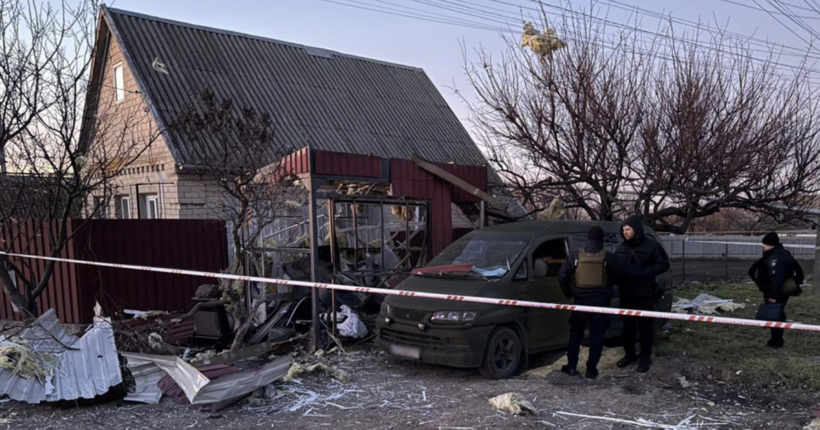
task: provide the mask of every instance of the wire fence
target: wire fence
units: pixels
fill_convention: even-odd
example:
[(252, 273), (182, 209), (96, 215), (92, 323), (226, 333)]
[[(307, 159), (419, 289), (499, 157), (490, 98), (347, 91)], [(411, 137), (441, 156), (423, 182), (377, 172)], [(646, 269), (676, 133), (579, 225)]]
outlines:
[[(748, 271), (754, 261), (762, 256), (761, 236), (739, 235), (708, 235), (662, 236), (661, 239), (672, 261), (672, 275), (674, 284), (696, 281), (705, 282), (727, 280), (748, 280)], [(804, 271), (809, 275), (812, 271), (815, 252), (816, 237), (812, 234), (800, 234), (796, 235), (781, 235), (781, 241), (801, 265)]]

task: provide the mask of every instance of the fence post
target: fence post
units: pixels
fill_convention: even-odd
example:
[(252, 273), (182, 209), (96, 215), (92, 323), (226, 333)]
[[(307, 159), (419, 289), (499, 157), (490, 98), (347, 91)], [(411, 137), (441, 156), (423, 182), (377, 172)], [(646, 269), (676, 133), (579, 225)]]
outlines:
[(726, 244), (725, 247), (725, 255), (724, 253), (725, 259), (725, 278), (728, 282), (729, 278), (729, 244)]
[(686, 244), (687, 240), (686, 236), (683, 237), (682, 246), (682, 282), (680, 283), (685, 283), (686, 281)]
[(813, 292), (815, 296), (820, 296), (820, 217), (818, 217), (815, 224), (816, 234), (814, 255), (813, 268)]

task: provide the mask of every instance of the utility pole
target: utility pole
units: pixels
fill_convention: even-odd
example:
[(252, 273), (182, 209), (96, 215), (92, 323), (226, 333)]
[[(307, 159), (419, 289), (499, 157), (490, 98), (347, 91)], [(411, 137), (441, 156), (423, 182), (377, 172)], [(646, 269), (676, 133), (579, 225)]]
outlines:
[(820, 296), (820, 216), (818, 216), (815, 221), (815, 227), (816, 235), (814, 255), (813, 270), (813, 277), (812, 286), (813, 292), (815, 296)]

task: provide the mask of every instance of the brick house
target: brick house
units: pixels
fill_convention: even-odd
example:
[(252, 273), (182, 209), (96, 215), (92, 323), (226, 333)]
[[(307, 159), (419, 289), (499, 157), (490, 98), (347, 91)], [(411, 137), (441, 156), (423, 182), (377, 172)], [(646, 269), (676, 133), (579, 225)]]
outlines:
[[(358, 57), (318, 48), (163, 19), (102, 6), (99, 16), (94, 60), (87, 107), (93, 113), (112, 106), (136, 119), (137, 129), (147, 137), (152, 131), (162, 131), (146, 152), (116, 179), (113, 202), (105, 213), (111, 218), (212, 218), (219, 199), (218, 191), (201, 174), (200, 162), (209, 149), (188, 141), (167, 128), (176, 113), (207, 89), (217, 96), (271, 115), (278, 136), (297, 151), (306, 147), (324, 152), (409, 160), (415, 155), (435, 163), (486, 168), (487, 160), (422, 69)], [(105, 145), (95, 140), (90, 122), (83, 130), (85, 138), (93, 145)]]

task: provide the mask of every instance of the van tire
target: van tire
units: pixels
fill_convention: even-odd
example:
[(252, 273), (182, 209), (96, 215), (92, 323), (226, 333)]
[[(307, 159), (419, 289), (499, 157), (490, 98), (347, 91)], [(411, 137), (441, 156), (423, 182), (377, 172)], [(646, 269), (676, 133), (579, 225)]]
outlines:
[(511, 328), (502, 326), (497, 328), (490, 334), (482, 364), (479, 368), (480, 374), (486, 378), (491, 379), (502, 379), (507, 378), (515, 374), (519, 367), (522, 354), (522, 346), (519, 337), (515, 331)]

